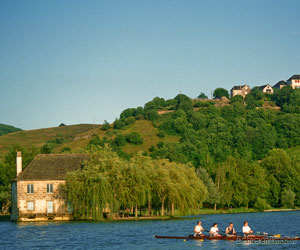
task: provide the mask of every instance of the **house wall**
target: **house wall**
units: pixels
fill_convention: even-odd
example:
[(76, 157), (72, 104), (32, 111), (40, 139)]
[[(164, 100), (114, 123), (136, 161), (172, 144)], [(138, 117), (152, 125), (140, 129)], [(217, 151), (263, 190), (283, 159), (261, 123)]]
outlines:
[(273, 94), (273, 92), (274, 92), (272, 87), (268, 85), (263, 89), (263, 93)]
[(240, 95), (244, 97), (251, 92), (251, 91), (250, 87), (246, 85), (246, 87), (245, 85), (242, 89), (238, 90), (231, 90), (231, 97), (233, 97), (237, 95)]
[[(67, 205), (65, 201), (60, 193), (60, 185), (65, 183), (65, 181), (61, 181), (21, 181), (17, 182), (17, 202), (19, 213), (19, 220), (23, 221), (29, 218), (33, 218), (35, 215), (35, 220), (40, 220), (47, 219), (46, 216), (49, 216), (49, 212), (47, 210), (47, 201), (53, 201), (53, 213), (51, 213), (54, 217), (57, 216), (59, 217), (64, 216), (67, 218), (69, 214), (68, 211)], [(34, 193), (27, 193), (27, 184), (33, 184), (34, 188)], [(47, 193), (47, 184), (53, 184), (53, 193)], [(34, 206), (33, 210), (28, 210), (27, 202), (33, 201)]]
[(291, 85), (293, 89), (300, 88), (300, 80), (296, 79), (292, 79), (291, 81)]

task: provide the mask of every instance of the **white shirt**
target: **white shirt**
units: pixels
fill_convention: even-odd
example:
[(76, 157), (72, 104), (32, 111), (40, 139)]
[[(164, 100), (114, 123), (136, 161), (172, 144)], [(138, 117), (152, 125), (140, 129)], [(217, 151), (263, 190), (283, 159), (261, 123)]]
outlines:
[(244, 233), (250, 233), (251, 229), (249, 226), (243, 226), (242, 231)]
[(210, 233), (215, 234), (220, 230), (216, 227), (212, 227), (211, 226)]
[(202, 226), (198, 225), (196, 225), (195, 228), (195, 232), (201, 234), (202, 234), (203, 228)]

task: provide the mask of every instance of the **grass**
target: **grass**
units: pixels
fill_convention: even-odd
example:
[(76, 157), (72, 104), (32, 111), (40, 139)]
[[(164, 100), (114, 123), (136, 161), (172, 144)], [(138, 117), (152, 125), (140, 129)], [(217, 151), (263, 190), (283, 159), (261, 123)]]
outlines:
[(95, 127), (91, 124), (80, 124), (78, 125), (74, 125), (57, 127), (40, 129), (34, 130), (20, 131), (0, 136), (0, 158), (3, 158), (5, 154), (12, 146), (17, 145), (27, 148), (37, 147), (38, 148), (42, 147), (47, 141), (52, 140), (56, 138), (61, 138), (67, 141), (71, 141), (76, 140), (76, 137), (82, 133), (89, 131)]
[(174, 136), (166, 135), (164, 138), (157, 137), (158, 129), (153, 126), (152, 122), (145, 120), (137, 120), (135, 123), (124, 129), (119, 130), (111, 128), (107, 131), (102, 130), (100, 126), (89, 124), (83, 124), (67, 126), (39, 129), (35, 130), (21, 131), (0, 136), (0, 159), (3, 159), (6, 152), (8, 152), (11, 147), (15, 145), (20, 145), (21, 147), (30, 148), (34, 147), (41, 148), (47, 141), (54, 140), (57, 138), (63, 139), (64, 143), (55, 145), (53, 149), (53, 153), (60, 153), (64, 147), (70, 147), (72, 151), (86, 146), (93, 135), (98, 135), (101, 139), (105, 136), (109, 139), (113, 139), (117, 133), (126, 134), (133, 132), (138, 132), (143, 138), (143, 145), (135, 145), (127, 144), (122, 148), (126, 153), (133, 154), (140, 151), (148, 151), (151, 146), (156, 145), (160, 142), (179, 142), (179, 136)]
[(157, 137), (158, 129), (154, 127), (150, 121), (146, 120), (136, 120), (135, 123), (124, 129), (115, 129), (111, 128), (106, 131), (98, 128), (87, 131), (82, 133), (77, 136), (78, 139), (67, 143), (65, 143), (54, 149), (54, 152), (59, 152), (65, 147), (69, 147), (73, 150), (84, 147), (88, 144), (90, 140), (92, 135), (98, 135), (102, 139), (105, 135), (109, 139), (113, 139), (117, 133), (126, 134), (132, 132), (136, 132), (140, 134), (143, 138), (143, 145), (135, 145), (127, 144), (121, 148), (127, 153), (132, 154), (141, 151), (147, 151), (153, 145), (158, 145), (156, 144), (162, 141), (165, 142), (178, 142), (179, 138), (178, 136), (171, 136), (167, 135), (163, 138)]

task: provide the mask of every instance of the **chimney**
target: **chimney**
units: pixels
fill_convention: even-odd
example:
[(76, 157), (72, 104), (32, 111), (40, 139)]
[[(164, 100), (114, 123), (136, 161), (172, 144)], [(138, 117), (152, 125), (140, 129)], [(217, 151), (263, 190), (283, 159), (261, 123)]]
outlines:
[(16, 163), (16, 176), (18, 177), (19, 175), (22, 171), (22, 159), (21, 152), (17, 152)]

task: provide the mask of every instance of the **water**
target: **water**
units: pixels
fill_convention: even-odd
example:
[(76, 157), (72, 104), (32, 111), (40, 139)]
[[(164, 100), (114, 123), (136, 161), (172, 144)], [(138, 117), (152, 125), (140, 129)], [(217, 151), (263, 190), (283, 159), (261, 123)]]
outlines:
[(197, 220), (201, 218), (203, 227), (208, 231), (214, 222), (217, 222), (220, 230), (224, 230), (230, 221), (232, 221), (237, 232), (240, 232), (244, 220), (248, 220), (250, 226), (254, 231), (267, 232), (275, 234), (280, 234), (288, 236), (300, 236), (300, 211), (293, 212), (251, 213), (216, 215), (205, 215), (191, 219), (178, 220), (134, 221), (110, 222), (67, 222), (25, 223), (0, 222), (0, 249), (109, 249), (186, 249), (262, 249), (300, 249), (300, 240), (293, 244), (239, 244), (229, 241), (205, 241), (165, 239), (155, 239), (153, 235), (170, 235), (185, 236), (192, 233)]

